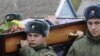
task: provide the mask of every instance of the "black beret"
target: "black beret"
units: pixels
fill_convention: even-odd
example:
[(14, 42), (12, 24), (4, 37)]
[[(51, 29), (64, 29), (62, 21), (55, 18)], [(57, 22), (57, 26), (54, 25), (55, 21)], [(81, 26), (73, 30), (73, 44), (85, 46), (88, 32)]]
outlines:
[(50, 25), (45, 21), (39, 20), (35, 20), (30, 22), (29, 21), (26, 25), (25, 30), (26, 33), (32, 32), (30, 33), (38, 33), (44, 35), (42, 36), (47, 36), (49, 32)]
[(84, 12), (84, 15), (86, 19), (86, 21), (90, 19), (96, 19), (94, 18), (99, 19), (100, 19), (100, 5), (98, 3), (97, 5), (93, 5), (86, 8)]

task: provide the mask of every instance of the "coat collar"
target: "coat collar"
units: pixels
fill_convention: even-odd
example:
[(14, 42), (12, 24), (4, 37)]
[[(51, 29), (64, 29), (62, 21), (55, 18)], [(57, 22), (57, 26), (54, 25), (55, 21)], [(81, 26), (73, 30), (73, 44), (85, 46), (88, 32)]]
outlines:
[(43, 49), (47, 47), (47, 44), (46, 43), (42, 43), (42, 44), (32, 49), (35, 49), (37, 51)]

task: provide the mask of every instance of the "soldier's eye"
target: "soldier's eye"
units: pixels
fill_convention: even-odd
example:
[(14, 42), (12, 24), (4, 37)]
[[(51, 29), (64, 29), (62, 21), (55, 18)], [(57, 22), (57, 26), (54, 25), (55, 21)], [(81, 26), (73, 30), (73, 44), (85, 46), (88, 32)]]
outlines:
[(36, 34), (32, 36), (37, 37), (40, 36)]
[(92, 22), (87, 22), (88, 25), (92, 25)]
[(33, 35), (31, 34), (26, 35), (30, 37)]
[(98, 21), (96, 21), (95, 24), (100, 24), (100, 22)]

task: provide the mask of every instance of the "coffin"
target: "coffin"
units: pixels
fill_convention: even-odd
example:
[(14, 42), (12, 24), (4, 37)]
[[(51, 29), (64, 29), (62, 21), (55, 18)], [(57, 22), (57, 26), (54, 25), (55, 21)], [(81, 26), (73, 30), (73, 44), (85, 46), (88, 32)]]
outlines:
[[(51, 26), (49, 35), (48, 36), (46, 39), (46, 41), (48, 45), (52, 45), (63, 44), (69, 42), (69, 40), (72, 38), (69, 37), (69, 33), (72, 32), (76, 32), (78, 30), (84, 31), (86, 26), (85, 25), (84, 21), (79, 21), (77, 22), (68, 23), (57, 25)], [(22, 30), (22, 32), (18, 32), (6, 34), (1, 34), (0, 37), (0, 56), (17, 56), (19, 48), (19, 40), (24, 39), (22, 38), (26, 38), (25, 34)]]
[(76, 22), (68, 23), (57, 25), (51, 26), (50, 33), (48, 37), (46, 39), (48, 45), (53, 45), (63, 43), (67, 43), (65, 42), (69, 41), (70, 38), (69, 35), (70, 32), (74, 33), (79, 30), (82, 31), (84, 31), (86, 27), (85, 24), (85, 22), (83, 21), (78, 21)]

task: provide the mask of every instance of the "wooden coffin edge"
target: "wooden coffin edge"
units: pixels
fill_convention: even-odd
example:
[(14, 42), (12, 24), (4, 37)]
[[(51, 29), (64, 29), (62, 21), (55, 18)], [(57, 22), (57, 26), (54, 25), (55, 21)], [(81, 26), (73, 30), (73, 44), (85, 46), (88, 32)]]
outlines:
[[(73, 22), (70, 23), (66, 23), (57, 25), (51, 25), (50, 30), (51, 31), (55, 29), (64, 28), (62, 27), (67, 27), (70, 26), (68, 27), (75, 25), (80, 25), (78, 24), (86, 26), (85, 25), (85, 21), (83, 20), (79, 21)], [(48, 43), (50, 44), (46, 43), (49, 45), (55, 45), (62, 44), (63, 43), (63, 44), (67, 42), (54, 42), (56, 43)], [(83, 31), (83, 30), (82, 29), (82, 31)], [(47, 36), (47, 38), (48, 38), (48, 37)]]
[(62, 27), (74, 25), (81, 24), (85, 24), (85, 21), (84, 20), (80, 20), (82, 21), (78, 21), (69, 23), (60, 24), (56, 25), (52, 25), (50, 26), (50, 30), (51, 30)]

